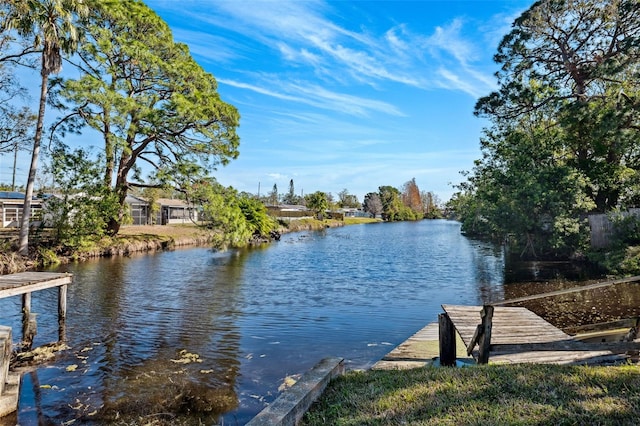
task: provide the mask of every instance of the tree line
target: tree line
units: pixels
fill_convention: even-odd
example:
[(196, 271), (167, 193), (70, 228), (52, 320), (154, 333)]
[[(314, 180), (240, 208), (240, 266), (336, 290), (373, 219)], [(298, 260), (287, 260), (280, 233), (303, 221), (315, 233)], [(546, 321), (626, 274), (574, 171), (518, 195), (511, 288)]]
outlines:
[[(215, 78), (194, 61), (186, 45), (175, 42), (167, 24), (140, 0), (105, 1), (101, 0), (4, 0), (0, 7), (0, 152), (31, 151), (32, 157), (25, 192), (19, 247), (21, 254), (28, 254), (31, 204), (37, 179), (46, 174), (54, 179), (51, 188), (61, 196), (47, 202), (55, 214), (54, 227), (58, 241), (75, 246), (82, 245), (83, 239), (115, 235), (129, 219), (126, 195), (134, 191), (152, 200), (160, 192), (170, 190), (189, 202), (203, 206), (202, 215), (210, 226), (222, 230), (231, 245), (239, 245), (256, 235), (268, 235), (277, 224), (267, 217), (264, 203), (304, 204), (322, 214), (326, 209), (338, 207), (362, 207), (356, 197), (343, 189), (335, 201), (331, 194), (319, 191), (303, 196), (296, 195), (291, 181), (289, 191), (280, 197), (276, 185), (267, 197), (259, 197), (222, 186), (211, 176), (218, 166), (226, 164), (239, 156), (239, 138), (236, 132), (241, 117), (237, 109), (220, 98)], [(429, 193), (420, 193), (414, 179), (401, 190), (386, 186), (367, 196), (363, 209), (386, 220), (404, 220), (435, 216), (438, 199)], [(40, 75), (38, 112), (31, 112), (27, 106), (29, 93), (18, 78), (27, 69)], [(87, 143), (78, 148), (68, 146), (64, 140), (71, 135), (85, 139)], [(41, 167), (40, 152), (44, 146), (49, 162)], [(101, 142), (96, 153), (87, 148), (90, 142)], [(62, 65), (74, 71), (60, 76)], [(10, 189), (17, 188), (14, 178)]]
[(302, 205), (314, 211), (320, 218), (323, 213), (329, 210), (344, 209), (359, 209), (369, 214), (373, 217), (379, 217), (386, 221), (397, 221), (441, 218), (443, 214), (439, 197), (429, 191), (421, 191), (414, 178), (404, 184), (400, 189), (390, 186), (380, 186), (377, 192), (370, 192), (366, 194), (362, 204), (356, 195), (352, 194), (346, 188), (337, 193), (337, 199), (329, 192), (317, 191), (313, 193), (304, 195), (296, 195), (293, 178), (289, 183), (288, 191), (283, 194), (279, 193), (276, 183), (270, 192), (259, 198), (266, 204), (275, 205), (281, 204), (290, 205)]
[(346, 188), (338, 192), (336, 199), (331, 192), (317, 191), (311, 194), (297, 196), (293, 179), (290, 180), (287, 192), (279, 194), (277, 184), (274, 184), (272, 190), (262, 197), (258, 193), (258, 197), (266, 204), (275, 205), (281, 204), (290, 205), (303, 205), (319, 213), (329, 210), (356, 208), (387, 221), (408, 220), (415, 220), (427, 218), (440, 218), (443, 214), (439, 197), (429, 191), (420, 191), (414, 178), (404, 184), (400, 189), (390, 186), (380, 186), (377, 192), (366, 193), (363, 203), (359, 201), (357, 196), (351, 193)]
[(636, 0), (543, 0), (536, 2), (517, 19), (499, 45), (494, 59), (500, 66), (497, 76), (498, 90), (477, 101), (474, 113), (491, 121), (480, 142), (482, 157), (476, 161), (448, 205), (461, 218), (464, 232), (504, 240), (524, 256), (572, 257), (588, 251), (589, 236), (587, 214), (596, 212), (605, 213), (638, 206), (640, 198), (640, 3)]
[[(28, 143), (32, 159), (26, 186), (19, 252), (27, 254), (31, 203), (38, 168), (40, 148), (44, 139), (51, 148), (51, 168), (58, 182), (77, 199), (83, 194), (91, 194), (70, 213), (76, 219), (93, 217), (91, 227), (96, 235), (115, 235), (126, 220), (125, 196), (133, 188), (160, 188), (173, 187), (200, 197), (200, 189), (217, 165), (224, 165), (238, 156), (239, 139), (236, 132), (240, 117), (236, 108), (220, 99), (215, 78), (194, 61), (186, 45), (174, 41), (169, 26), (141, 1), (59, 0), (5, 0), (0, 6), (0, 95), (3, 99), (0, 115), (6, 122), (0, 135), (0, 149), (18, 149), (21, 144)], [(39, 111), (35, 114), (26, 113), (23, 107), (15, 106), (27, 94), (16, 75), (27, 69), (40, 71)], [(84, 149), (73, 149), (65, 145), (64, 138), (70, 134), (88, 134), (94, 140), (102, 140), (102, 147), (97, 155)], [(63, 63), (75, 70), (76, 78), (63, 78), (59, 76)], [(46, 106), (51, 106), (58, 116), (47, 116), (51, 126), (45, 129)], [(142, 167), (151, 170), (150, 175), (143, 179)], [(99, 207), (91, 201), (100, 198)]]

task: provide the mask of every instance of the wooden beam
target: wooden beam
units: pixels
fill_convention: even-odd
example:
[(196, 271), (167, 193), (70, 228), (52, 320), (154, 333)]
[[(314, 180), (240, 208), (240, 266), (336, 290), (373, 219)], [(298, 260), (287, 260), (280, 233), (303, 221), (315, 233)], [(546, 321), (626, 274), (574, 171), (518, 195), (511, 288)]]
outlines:
[(66, 339), (66, 323), (67, 301), (67, 284), (58, 287), (58, 314), (59, 336), (59, 342), (64, 342)]
[(478, 340), (479, 346), (478, 364), (487, 364), (489, 360), (491, 340), (492, 328), (492, 322), (494, 310), (494, 307), (490, 305), (484, 305), (481, 312), (482, 324), (482, 332)]
[(615, 352), (640, 351), (640, 342), (609, 342), (589, 343), (572, 340), (561, 341), (534, 343), (506, 344), (491, 344), (490, 348), (492, 352), (508, 353), (546, 351), (610, 351)]
[(24, 342), (28, 340), (30, 331), (29, 322), (31, 318), (31, 301), (32, 297), (30, 292), (22, 294), (22, 341)]
[(478, 324), (470, 341), (467, 347), (467, 355), (469, 356), (472, 354), (473, 350), (478, 343), (480, 337), (483, 331), (483, 327), (482, 324)]
[(575, 287), (568, 289), (559, 290), (535, 295), (494, 302), (491, 303), (492, 306), (502, 306), (507, 304), (516, 303), (539, 299), (549, 297), (574, 293), (589, 290), (591, 290), (618, 284), (640, 281), (640, 276), (634, 276), (632, 277), (598, 283), (580, 287)]
[(54, 287), (72, 283), (72, 277), (73, 276), (69, 275), (58, 278), (52, 279), (48, 281), (44, 281), (19, 285), (13, 285), (8, 288), (2, 288), (0, 292), (0, 298), (10, 297), (12, 296), (24, 294), (28, 292), (32, 292)]
[(443, 366), (456, 366), (456, 343), (455, 328), (447, 313), (442, 313), (438, 315), (439, 329), (439, 343), (440, 365)]

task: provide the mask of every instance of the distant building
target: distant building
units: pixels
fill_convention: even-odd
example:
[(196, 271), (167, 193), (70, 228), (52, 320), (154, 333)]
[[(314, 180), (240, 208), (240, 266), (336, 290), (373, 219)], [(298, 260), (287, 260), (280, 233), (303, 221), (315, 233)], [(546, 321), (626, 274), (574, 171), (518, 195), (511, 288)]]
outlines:
[(161, 198), (155, 201), (158, 205), (157, 216), (152, 219), (152, 210), (149, 201), (143, 198), (128, 194), (125, 201), (129, 208), (132, 221), (131, 225), (146, 225), (157, 224), (161, 225), (174, 224), (190, 224), (198, 220), (199, 216), (198, 210), (195, 205), (189, 204), (185, 200), (176, 199)]
[(355, 217), (368, 218), (372, 218), (373, 216), (371, 213), (363, 211), (362, 209), (358, 208), (342, 208), (338, 210), (343, 213), (345, 218), (346, 217)]
[[(21, 223), (22, 217), (25, 193), (9, 191), (0, 191), (0, 216), (2, 220), (0, 224), (2, 228), (19, 228)], [(32, 198), (31, 209), (31, 215), (32, 221), (40, 218), (42, 210), (42, 204), (43, 200), (35, 196)]]
[(189, 224), (198, 221), (199, 216), (197, 208), (192, 204), (187, 203), (185, 200), (160, 198), (156, 201), (160, 205), (160, 209), (157, 220), (157, 223), (162, 225), (173, 224)]
[(269, 205), (265, 206), (269, 215), (275, 217), (283, 219), (292, 220), (304, 218), (311, 218), (315, 215), (312, 211), (308, 210), (306, 206), (298, 205), (288, 205), (282, 204), (280, 205)]
[(132, 220), (132, 225), (147, 225), (152, 224), (151, 220), (150, 207), (149, 202), (141, 198), (131, 195), (127, 195), (125, 201), (125, 202), (129, 207)]
[[(175, 199), (158, 199), (159, 209), (155, 223), (164, 225), (169, 224), (190, 224), (199, 219), (199, 213), (197, 207), (183, 200)], [(0, 228), (19, 228), (21, 223), (24, 200), (24, 193), (5, 191), (0, 191)], [(147, 225), (152, 224), (151, 207), (148, 201), (142, 198), (131, 195), (127, 195), (125, 202), (129, 208), (132, 221), (132, 225)], [(33, 197), (31, 207), (31, 225), (39, 225), (43, 215), (43, 206), (51, 195), (40, 197)], [(59, 214), (55, 209), (49, 208), (46, 214), (46, 226), (52, 226), (55, 216)]]

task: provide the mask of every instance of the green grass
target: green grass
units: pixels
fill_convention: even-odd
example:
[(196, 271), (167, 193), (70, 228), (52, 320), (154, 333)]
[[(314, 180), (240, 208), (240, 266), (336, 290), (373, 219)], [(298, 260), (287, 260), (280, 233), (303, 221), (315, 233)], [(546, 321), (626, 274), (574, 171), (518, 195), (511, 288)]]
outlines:
[(380, 219), (369, 218), (357, 217), (345, 217), (344, 220), (345, 225), (360, 224), (371, 223), (375, 223), (382, 222), (382, 220)]
[(494, 365), (463, 368), (442, 368), (430, 367), (408, 370), (349, 372), (331, 382), (320, 399), (305, 416), (303, 425), (333, 425), (337, 426), (366, 425), (634, 425), (640, 423), (640, 368), (632, 365), (599, 367), (534, 365)]

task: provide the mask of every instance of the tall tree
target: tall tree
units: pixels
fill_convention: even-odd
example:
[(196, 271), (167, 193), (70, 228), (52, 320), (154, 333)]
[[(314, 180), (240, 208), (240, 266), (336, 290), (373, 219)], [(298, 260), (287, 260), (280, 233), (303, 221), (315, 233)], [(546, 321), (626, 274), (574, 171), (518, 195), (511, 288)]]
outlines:
[(640, 75), (637, 71), (640, 61), (640, 3), (636, 0), (543, 0), (537, 2), (514, 22), (512, 31), (506, 35), (500, 44), (495, 59), (501, 66), (498, 76), (499, 90), (479, 100), (476, 106), (476, 114), (492, 119), (495, 128), (508, 126), (511, 121), (543, 109), (555, 119), (551, 124), (563, 127), (563, 146), (569, 164), (585, 175), (588, 195), (595, 201), (597, 210), (606, 211), (619, 205), (622, 192), (631, 173), (637, 176), (640, 171), (637, 142), (640, 128)]
[(341, 208), (355, 208), (360, 206), (359, 202), (356, 195), (350, 194), (346, 188), (338, 193), (339, 203), (338, 203)]
[(329, 208), (329, 203), (328, 198), (326, 193), (321, 191), (317, 191), (311, 194), (307, 194), (305, 197), (306, 203), (307, 208), (313, 211), (318, 219), (323, 220), (325, 211)]
[(272, 190), (269, 194), (268, 196), (269, 202), (272, 205), (278, 205), (278, 198), (279, 200), (277, 184), (274, 183)]
[(293, 205), (298, 204), (299, 200), (299, 196), (298, 198), (295, 193), (294, 182), (292, 178), (289, 183), (289, 188), (287, 193), (283, 195), (282, 203), (286, 204)]
[(40, 95), (38, 115), (33, 144), (32, 156), (25, 194), (19, 241), (19, 252), (24, 255), (28, 255), (28, 243), (29, 225), (31, 213), (31, 203), (38, 164), (47, 97), (48, 83), (49, 76), (60, 72), (62, 65), (62, 54), (68, 54), (74, 51), (77, 45), (78, 39), (76, 27), (76, 18), (88, 15), (88, 8), (83, 0), (43, 0), (39, 1), (5, 0), (9, 4), (8, 15), (8, 27), (14, 29), (22, 36), (33, 40), (36, 47), (41, 49), (40, 84)]
[(404, 205), (402, 204), (400, 191), (394, 187), (386, 185), (387, 186), (380, 186), (378, 193), (383, 207), (382, 216), (383, 220), (388, 221), (402, 220), (401, 215)]
[(415, 181), (415, 177), (411, 180), (406, 182), (403, 186), (402, 198), (403, 204), (415, 212), (420, 214), (424, 214), (423, 207), (423, 203), (421, 199), (421, 193)]
[(366, 193), (363, 204), (363, 210), (373, 215), (374, 218), (383, 213), (383, 207), (382, 202), (378, 193), (374, 192)]
[[(239, 139), (235, 131), (240, 119), (236, 109), (220, 99), (215, 78), (200, 67), (191, 56), (186, 45), (174, 42), (170, 28), (150, 9), (139, 0), (124, 0), (116, 2), (92, 1), (92, 13), (85, 26), (87, 41), (78, 51), (78, 66), (83, 74), (79, 79), (65, 81), (59, 95), (75, 113), (69, 115), (61, 128), (87, 125), (101, 133), (104, 140), (105, 162), (104, 182), (117, 194), (124, 215), (126, 195), (130, 187), (146, 187), (140, 172), (144, 167), (151, 170), (150, 180), (161, 186), (187, 187), (207, 175), (219, 165), (224, 165), (238, 156)], [(120, 228), (121, 220), (113, 219), (109, 226), (110, 234), (116, 234)]]
[(430, 191), (421, 191), (422, 210), (425, 218), (437, 218), (442, 217), (442, 213), (440, 209), (440, 202), (439, 197)]
[(466, 233), (491, 237), (501, 241), (509, 241), (511, 249), (517, 249), (522, 256), (530, 257), (547, 256), (568, 256), (584, 248), (587, 233), (583, 213), (594, 207), (593, 201), (587, 196), (584, 176), (566, 163), (565, 157), (558, 148), (558, 142), (561, 138), (560, 130), (535, 121), (527, 128), (521, 120), (520, 126), (500, 132), (488, 132), (482, 140), (481, 146), (483, 154), (482, 160), (478, 160), (468, 182), (459, 187), (462, 191), (457, 197), (457, 209), (463, 223), (463, 229)]

